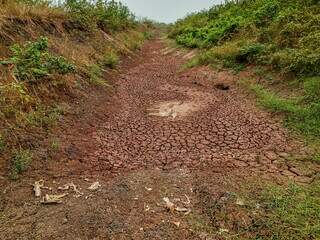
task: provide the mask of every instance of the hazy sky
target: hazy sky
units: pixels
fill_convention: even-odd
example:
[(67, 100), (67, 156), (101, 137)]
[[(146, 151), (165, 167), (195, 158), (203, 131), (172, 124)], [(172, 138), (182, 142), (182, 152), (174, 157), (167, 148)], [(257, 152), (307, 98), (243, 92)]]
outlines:
[(200, 10), (211, 7), (215, 4), (223, 2), (223, 0), (119, 0), (129, 7), (131, 11), (132, 11), (139, 17), (147, 17), (160, 22), (165, 22), (167, 23), (174, 22), (178, 19), (184, 17), (188, 13), (194, 12)]

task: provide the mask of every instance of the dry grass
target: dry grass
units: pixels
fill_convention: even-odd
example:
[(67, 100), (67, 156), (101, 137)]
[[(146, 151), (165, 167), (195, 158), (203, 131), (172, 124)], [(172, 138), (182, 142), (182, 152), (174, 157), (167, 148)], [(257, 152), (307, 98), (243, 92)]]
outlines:
[(52, 21), (60, 19), (66, 19), (66, 15), (64, 11), (62, 9), (58, 8), (54, 8), (43, 5), (39, 6), (30, 6), (12, 1), (8, 1), (7, 3), (1, 5), (0, 14), (0, 21), (4, 21), (4, 20), (13, 18), (27, 20), (42, 19), (40, 20)]

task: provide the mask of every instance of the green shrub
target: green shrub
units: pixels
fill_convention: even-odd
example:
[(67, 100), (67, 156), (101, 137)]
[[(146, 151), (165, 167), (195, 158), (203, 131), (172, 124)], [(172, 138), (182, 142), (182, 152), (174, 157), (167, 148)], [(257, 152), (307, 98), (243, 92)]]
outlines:
[(32, 160), (32, 155), (30, 151), (28, 150), (15, 150), (12, 157), (11, 171), (10, 174), (10, 178), (14, 180), (18, 178), (18, 175), (26, 171)]
[(101, 67), (98, 65), (92, 64), (87, 67), (87, 73), (89, 78), (88, 79), (91, 84), (98, 86), (106, 86), (108, 85), (104, 79), (103, 78), (103, 73)]
[(62, 108), (58, 106), (54, 107), (49, 107), (47, 108), (42, 106), (38, 106), (37, 108), (30, 111), (23, 116), (25, 121), (27, 125), (41, 127), (45, 129), (49, 128), (49, 127), (54, 125), (59, 118), (63, 112)]
[(252, 39), (252, 43), (237, 46), (242, 47), (235, 59), (229, 55), (223, 56), (219, 53), (217, 58), (225, 66), (235, 67), (235, 62), (245, 63), (270, 64), (275, 68), (287, 73), (291, 72), (297, 75), (303, 75), (307, 76), (320, 74), (320, 12), (316, 1), (309, 1), (295, 0), (291, 1), (277, 0), (243, 0), (241, 1), (227, 1), (220, 5), (215, 6), (208, 10), (192, 14), (176, 22), (171, 29), (169, 36), (175, 39), (177, 43), (183, 46), (191, 48), (214, 48), (213, 52), (232, 42), (238, 41), (242, 39)]
[(22, 46), (16, 44), (11, 47), (12, 56), (8, 59), (4, 61), (0, 62), (0, 64), (6, 65), (7, 64), (13, 65), (13, 72), (15, 76), (19, 81), (30, 82), (36, 82), (40, 79), (48, 76), (54, 73), (62, 74), (66, 74), (74, 71), (75, 67), (71, 64), (66, 61), (63, 57), (59, 57), (51, 55), (48, 51), (48, 39), (42, 36), (38, 41), (34, 42), (28, 42)]
[(136, 24), (135, 16), (129, 11), (128, 7), (119, 2), (113, 0), (109, 1), (99, 0), (95, 1), (81, 0), (66, 0), (63, 6), (73, 19), (79, 23), (83, 26), (88, 30), (99, 28), (107, 32), (121, 30), (132, 27)]
[(106, 67), (114, 69), (118, 64), (120, 59), (119, 60), (119, 56), (114, 52), (108, 52), (110, 53), (105, 54), (102, 61), (102, 65)]
[(242, 47), (239, 52), (235, 58), (236, 61), (241, 63), (251, 63), (257, 60), (259, 56), (265, 54), (266, 50), (266, 46), (260, 43), (252, 43), (254, 44), (249, 44)]
[(69, 13), (73, 20), (79, 23), (83, 26), (87, 28), (89, 30), (96, 27), (95, 25), (94, 10), (94, 5), (90, 2), (86, 0), (66, 0), (63, 7), (64, 7), (67, 12)]

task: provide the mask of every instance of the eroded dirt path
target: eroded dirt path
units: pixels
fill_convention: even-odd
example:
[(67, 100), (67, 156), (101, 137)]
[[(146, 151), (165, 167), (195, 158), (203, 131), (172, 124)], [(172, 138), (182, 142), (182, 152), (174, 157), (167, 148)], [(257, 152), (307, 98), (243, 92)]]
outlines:
[[(183, 54), (179, 56), (176, 52), (168, 51), (162, 41), (156, 41), (146, 45), (143, 51), (142, 61), (139, 65), (128, 69), (116, 80), (117, 92), (112, 102), (114, 107), (107, 120), (102, 124), (87, 139), (95, 139), (95, 146), (76, 159), (73, 156), (67, 168), (80, 175), (91, 174), (106, 175), (121, 173), (130, 170), (157, 168), (166, 170), (182, 167), (186, 167), (190, 169), (209, 169), (215, 172), (242, 171), (246, 175), (255, 175), (300, 177), (301, 181), (307, 182), (312, 180), (296, 171), (293, 166), (286, 165), (284, 161), (297, 152), (303, 153), (300, 145), (290, 140), (285, 130), (265, 113), (259, 112), (251, 106), (237, 87), (235, 77), (225, 72), (216, 73), (206, 68), (202, 68), (181, 72), (181, 66), (186, 60)], [(215, 87), (216, 84), (223, 84), (229, 88), (225, 90)]]
[[(63, 204), (50, 206), (42, 205), (34, 197), (29, 184), (40, 177), (35, 173), (35, 179), (23, 181), (6, 189), (6, 198), (1, 218), (0, 239), (219, 239), (219, 236), (208, 232), (207, 225), (217, 230), (228, 227), (212, 221), (211, 215), (206, 213), (207, 207), (230, 191), (234, 191), (243, 179), (256, 176), (274, 181), (285, 181), (290, 178), (302, 183), (311, 182), (318, 169), (314, 166), (310, 167), (289, 161), (290, 157), (307, 154), (301, 144), (293, 141), (285, 130), (266, 113), (259, 111), (248, 101), (236, 84), (236, 77), (226, 72), (217, 73), (204, 67), (181, 72), (181, 67), (186, 60), (187, 54), (169, 50), (163, 41), (157, 40), (146, 44), (143, 49), (138, 64), (126, 68), (114, 81), (116, 91), (110, 103), (106, 104), (103, 121), (88, 123), (93, 127), (85, 135), (74, 137), (71, 133), (60, 136), (65, 147), (63, 157), (47, 164), (47, 177), (42, 175), (46, 183), (52, 190), (45, 189), (44, 192), (59, 193), (57, 187), (72, 181), (78, 186), (84, 195), (78, 196), (70, 192)], [(192, 210), (191, 215), (167, 212), (162, 197), (168, 197), (182, 206)], [(91, 182), (98, 180), (102, 185), (98, 192), (90, 192), (87, 188)], [(78, 129), (69, 129), (70, 133)]]

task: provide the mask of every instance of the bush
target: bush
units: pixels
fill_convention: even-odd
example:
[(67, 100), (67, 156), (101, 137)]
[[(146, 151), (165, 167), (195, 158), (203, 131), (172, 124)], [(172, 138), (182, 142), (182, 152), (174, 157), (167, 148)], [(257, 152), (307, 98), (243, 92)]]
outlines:
[(72, 64), (68, 63), (66, 59), (60, 56), (55, 56), (51, 55), (48, 51), (48, 39), (43, 37), (35, 42), (28, 42), (22, 46), (16, 44), (11, 47), (12, 56), (8, 59), (4, 61), (0, 62), (0, 64), (5, 65), (11, 65), (14, 67), (12, 69), (15, 77), (20, 81), (25, 82), (36, 82), (43, 78), (55, 73), (60, 74), (66, 74), (74, 71), (76, 69)]
[(22, 173), (27, 170), (28, 167), (32, 160), (32, 155), (30, 151), (28, 150), (17, 150), (19, 151), (14, 151), (12, 159), (11, 170), (10, 174), (10, 178), (14, 180), (18, 178), (18, 175)]
[(320, 103), (320, 77), (311, 77), (313, 78), (308, 78), (304, 80), (304, 83), (305, 97), (307, 101), (316, 101)]
[(251, 43), (253, 44), (248, 44), (242, 47), (239, 52), (235, 58), (237, 62), (244, 63), (251, 63), (256, 61), (257, 59), (258, 61), (258, 57), (266, 53), (266, 48), (264, 44), (258, 43)]
[[(253, 43), (244, 44), (236, 57), (235, 62), (246, 63), (271, 64), (275, 69), (279, 69), (286, 73), (291, 72), (297, 75), (320, 75), (320, 12), (316, 1), (309, 1), (295, 0), (291, 1), (277, 0), (243, 0), (241, 1), (227, 1), (223, 4), (214, 7), (208, 10), (192, 14), (181, 20), (177, 21), (171, 30), (169, 36), (175, 39), (177, 43), (183, 46), (191, 48), (204, 48), (208, 49), (213, 48), (213, 52), (217, 51), (217, 48), (223, 49), (224, 46), (228, 47), (229, 42), (234, 42), (243, 39), (252, 39)], [(223, 58), (222, 53), (217, 56), (225, 66), (234, 66), (234, 57), (227, 54)]]
[(113, 0), (111, 1), (99, 0), (95, 1), (81, 0), (66, 0), (63, 6), (73, 19), (85, 27), (86, 29), (91, 30), (97, 28), (99, 28), (107, 32), (114, 31), (122, 30), (127, 28), (132, 27), (136, 24), (135, 16), (129, 11), (128, 7), (119, 2)]
[(102, 65), (109, 68), (113, 69), (117, 66), (119, 62), (119, 58), (117, 54), (114, 52), (110, 52), (106, 54), (105, 54), (102, 61)]
[(88, 75), (89, 79), (88, 79), (91, 84), (98, 86), (107, 86), (108, 84), (104, 81), (103, 77), (103, 73), (101, 67), (98, 65), (93, 64), (88, 66), (86, 71)]

